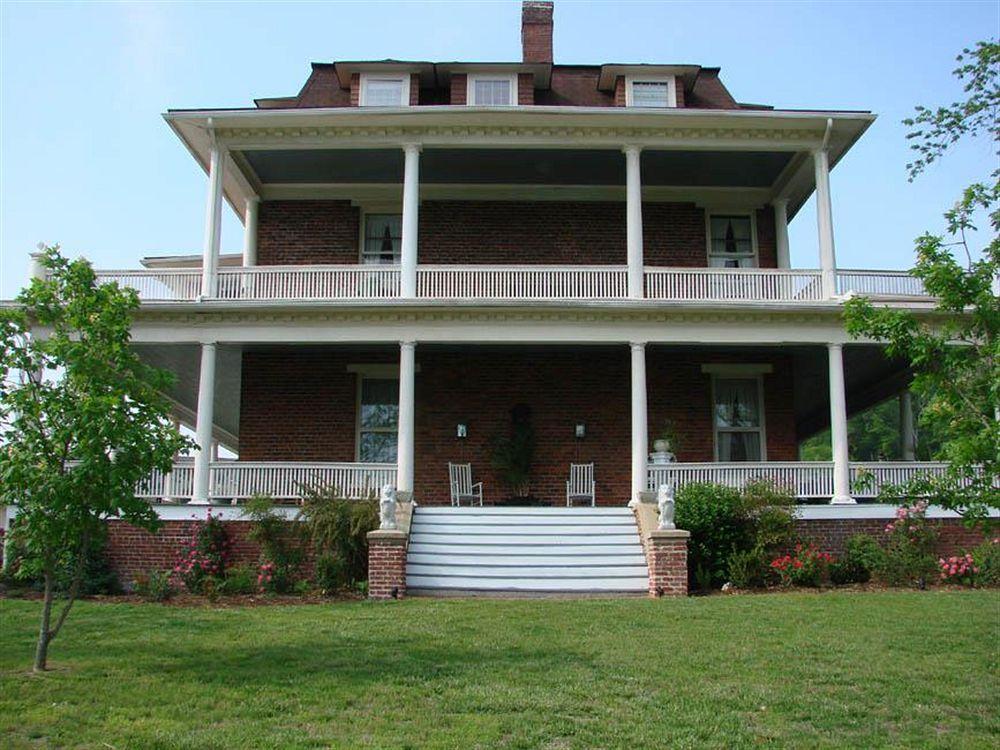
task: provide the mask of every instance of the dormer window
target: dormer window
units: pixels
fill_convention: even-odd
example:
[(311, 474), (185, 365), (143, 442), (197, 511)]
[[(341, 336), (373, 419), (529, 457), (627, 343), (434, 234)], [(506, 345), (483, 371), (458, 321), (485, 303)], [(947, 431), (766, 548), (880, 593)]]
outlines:
[(359, 106), (367, 107), (400, 107), (409, 105), (410, 93), (409, 89), (410, 79), (409, 74), (368, 74), (362, 73), (360, 80)]
[(467, 104), (473, 106), (515, 106), (517, 99), (517, 75), (468, 75)]
[(653, 108), (661, 108), (676, 107), (676, 79), (672, 77), (655, 79), (637, 78), (628, 77), (626, 81), (626, 106), (630, 107)]

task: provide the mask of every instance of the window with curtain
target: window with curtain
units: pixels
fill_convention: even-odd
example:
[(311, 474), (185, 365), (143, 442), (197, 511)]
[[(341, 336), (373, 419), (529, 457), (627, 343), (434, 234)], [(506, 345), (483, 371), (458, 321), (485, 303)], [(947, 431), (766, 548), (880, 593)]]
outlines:
[(362, 251), (362, 262), (368, 264), (386, 264), (391, 265), (400, 263), (401, 237), (401, 214), (365, 214), (364, 245)]
[(398, 399), (399, 379), (377, 378), (361, 376), (358, 423), (358, 461), (369, 463), (392, 463), (396, 461), (398, 422)]
[(714, 390), (715, 405), (713, 418), (717, 456), (717, 461), (764, 461), (762, 425), (762, 412), (760, 378), (720, 378), (715, 379)]
[(402, 77), (376, 77), (366, 76), (363, 81), (364, 88), (362, 100), (365, 106), (375, 106), (396, 107), (403, 106), (409, 103), (403, 101), (404, 81)]
[(482, 106), (509, 106), (513, 104), (512, 80), (508, 78), (482, 78), (478, 77), (473, 80), (473, 94), (471, 104)]
[(675, 105), (670, 96), (670, 84), (666, 81), (634, 81), (630, 82), (631, 90), (631, 107), (670, 107)]
[(732, 268), (744, 268), (756, 266), (752, 235), (752, 223), (750, 215), (710, 215), (710, 263), (711, 267)]

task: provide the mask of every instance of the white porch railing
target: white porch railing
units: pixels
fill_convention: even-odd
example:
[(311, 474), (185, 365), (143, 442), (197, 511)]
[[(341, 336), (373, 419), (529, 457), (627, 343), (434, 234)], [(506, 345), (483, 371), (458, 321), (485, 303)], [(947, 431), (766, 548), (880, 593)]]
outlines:
[(261, 266), (219, 269), (217, 295), (220, 300), (348, 300), (387, 299), (397, 297), (400, 292), (400, 268), (395, 266), (362, 265), (356, 266), (345, 265), (341, 266)]
[(764, 269), (665, 268), (647, 268), (645, 270), (645, 297), (652, 300), (677, 301), (819, 301), (823, 299), (821, 271), (812, 270)]
[(904, 271), (850, 270), (837, 270), (837, 292), (842, 295), (852, 292), (862, 295), (885, 296), (926, 297), (927, 293), (921, 280)]
[[(679, 463), (648, 466), (648, 490), (655, 490), (659, 485), (673, 483), (676, 487), (692, 483), (716, 483), (740, 489), (751, 481), (767, 480), (790, 490), (800, 499), (829, 498), (833, 493), (833, 462), (733, 462), (729, 463)], [(942, 474), (947, 465), (939, 462), (851, 462), (852, 497), (863, 499), (876, 498), (883, 486), (890, 484), (900, 484), (919, 474)]]
[(417, 297), (429, 299), (486, 299), (509, 300), (619, 299), (627, 297), (627, 268), (623, 266), (463, 266), (442, 265), (417, 267)]
[(141, 301), (192, 301), (198, 299), (201, 291), (201, 269), (155, 270), (147, 270), (101, 270), (95, 271), (98, 283), (106, 283), (117, 282), (120, 286), (135, 289)]
[[(277, 500), (297, 500), (302, 498), (302, 488), (320, 486), (335, 487), (348, 498), (359, 499), (375, 495), (383, 484), (396, 482), (396, 464), (341, 463), (323, 462), (256, 462), (229, 460), (213, 462), (210, 466), (210, 493), (213, 501), (239, 502), (258, 494), (268, 495)], [(177, 463), (169, 476), (156, 471), (137, 490), (137, 496), (153, 501), (176, 501), (190, 499), (193, 493), (193, 462), (182, 460)]]

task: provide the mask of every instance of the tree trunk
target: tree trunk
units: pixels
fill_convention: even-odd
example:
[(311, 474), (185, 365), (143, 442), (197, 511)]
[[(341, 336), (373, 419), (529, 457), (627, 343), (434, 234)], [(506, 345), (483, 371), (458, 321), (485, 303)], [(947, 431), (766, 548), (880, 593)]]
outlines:
[(50, 624), (53, 601), (53, 576), (51, 571), (47, 570), (44, 574), (44, 598), (41, 622), (33, 669), (34, 672), (41, 672), (47, 670), (47, 659), (48, 647), (51, 640)]

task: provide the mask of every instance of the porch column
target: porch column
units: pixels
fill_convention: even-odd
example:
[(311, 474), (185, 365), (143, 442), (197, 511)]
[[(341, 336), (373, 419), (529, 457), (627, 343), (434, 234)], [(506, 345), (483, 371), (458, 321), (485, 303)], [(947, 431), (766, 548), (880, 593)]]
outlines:
[(210, 471), (213, 421), (216, 356), (216, 343), (202, 343), (197, 408), (195, 438), (197, 444), (194, 459), (193, 496), (190, 504), (210, 504)]
[(243, 251), (243, 267), (257, 266), (257, 249), (258, 215), (260, 199), (257, 195), (246, 198), (245, 207), (244, 236)]
[(916, 439), (914, 425), (914, 416), (911, 391), (905, 390), (899, 394), (899, 408), (902, 461), (915, 461)]
[(639, 299), (644, 297), (643, 264), (643, 245), (640, 146), (624, 146), (623, 151), (626, 158), (626, 224), (628, 283), (628, 297)]
[(419, 181), (419, 157), (421, 148), (419, 144), (404, 144), (404, 171), (401, 240), (401, 274), (400, 289), (402, 298), (416, 298), (418, 242)]
[(787, 207), (789, 202), (787, 198), (782, 198), (774, 201), (773, 203), (775, 222), (775, 229), (777, 264), (778, 268), (791, 268), (790, 253), (788, 235), (788, 230)]
[(647, 429), (647, 407), (645, 343), (633, 342), (631, 346), (631, 433), (632, 437), (631, 454), (631, 489), (629, 507), (638, 504), (641, 492), (646, 491), (647, 479), (647, 452), (648, 448)]
[(201, 297), (215, 296), (216, 280), (221, 234), (221, 221), (223, 190), (223, 178), (224, 148), (213, 140), (210, 152), (209, 169), (209, 179), (205, 225), (202, 266), (202, 280)]
[(414, 422), (415, 400), (415, 343), (411, 341), (400, 342), (399, 391), (397, 462), (397, 491), (412, 493), (414, 481)]
[(833, 494), (830, 504), (852, 504), (856, 502), (850, 495), (850, 478), (846, 400), (842, 345), (830, 343), (828, 347), (829, 373), (829, 395), (831, 415), (831, 430), (833, 469)]
[(832, 205), (830, 192), (828, 151), (823, 148), (813, 151), (816, 189), (819, 256), (824, 296), (828, 298), (836, 295), (836, 267), (834, 237), (832, 218)]

